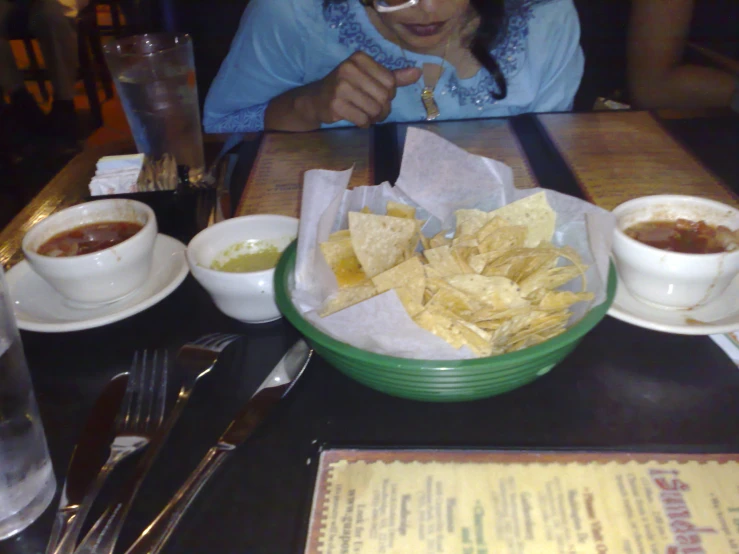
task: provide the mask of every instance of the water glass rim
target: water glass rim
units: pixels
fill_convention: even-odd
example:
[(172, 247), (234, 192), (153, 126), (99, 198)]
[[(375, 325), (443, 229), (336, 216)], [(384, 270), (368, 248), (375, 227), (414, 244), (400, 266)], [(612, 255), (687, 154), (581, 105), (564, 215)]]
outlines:
[[(106, 55), (115, 55), (121, 57), (150, 57), (163, 54), (182, 47), (186, 47), (192, 44), (192, 36), (188, 33), (180, 33), (158, 32), (156, 33), (146, 33), (129, 36), (111, 41), (103, 45), (103, 50)], [(123, 50), (120, 48), (133, 46), (148, 38), (155, 39), (162, 39), (166, 38), (171, 39), (171, 44), (156, 49), (148, 52), (144, 51), (135, 51)]]

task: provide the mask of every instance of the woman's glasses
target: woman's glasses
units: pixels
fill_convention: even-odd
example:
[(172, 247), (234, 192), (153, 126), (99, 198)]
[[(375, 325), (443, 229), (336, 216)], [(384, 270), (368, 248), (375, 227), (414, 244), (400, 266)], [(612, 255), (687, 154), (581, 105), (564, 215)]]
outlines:
[(374, 8), (379, 12), (393, 12), (412, 7), (418, 4), (420, 0), (374, 0), (373, 3)]

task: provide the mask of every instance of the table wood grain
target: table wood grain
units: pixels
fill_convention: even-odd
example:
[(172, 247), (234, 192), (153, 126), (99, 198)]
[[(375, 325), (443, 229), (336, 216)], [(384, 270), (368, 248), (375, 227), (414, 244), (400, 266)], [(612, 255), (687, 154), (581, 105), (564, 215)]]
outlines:
[(374, 184), (373, 165), (373, 133), (371, 129), (342, 128), (306, 133), (265, 133), (263, 137), (235, 213), (238, 216), (266, 213), (299, 217), (304, 172), (314, 169), (341, 171), (352, 168), (352, 173), (349, 188)]
[(612, 209), (624, 201), (641, 196), (659, 194), (681, 194), (703, 197), (739, 207), (739, 199), (726, 185), (664, 130), (655, 118), (647, 112), (600, 112), (587, 114), (548, 114), (537, 116), (562, 156), (571, 168), (587, 198), (603, 208)]

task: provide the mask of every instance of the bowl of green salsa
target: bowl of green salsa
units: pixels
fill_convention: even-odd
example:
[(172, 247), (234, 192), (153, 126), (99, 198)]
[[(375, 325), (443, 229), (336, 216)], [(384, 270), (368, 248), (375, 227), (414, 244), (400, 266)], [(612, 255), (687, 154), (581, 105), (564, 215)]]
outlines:
[(233, 218), (216, 224), (202, 231), (191, 240), (187, 248), (187, 260), (193, 276), (209, 294), (217, 307), (225, 314), (240, 321), (250, 323), (263, 323), (278, 319), (282, 316), (275, 302), (273, 285), (274, 269), (282, 253), (298, 234), (298, 222), (296, 218), (281, 215), (261, 214)]

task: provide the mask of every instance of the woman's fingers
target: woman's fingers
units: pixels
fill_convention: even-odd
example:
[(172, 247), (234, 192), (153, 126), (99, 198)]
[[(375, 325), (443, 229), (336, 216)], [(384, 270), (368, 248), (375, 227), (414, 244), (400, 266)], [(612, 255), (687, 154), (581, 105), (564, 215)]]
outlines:
[(422, 74), (422, 70), (417, 67), (410, 67), (393, 71), (394, 78), (396, 87), (404, 87), (416, 83), (420, 78)]
[[(351, 101), (361, 109), (365, 109), (370, 117), (375, 117), (379, 115), (386, 104), (390, 103), (394, 94), (394, 76), (383, 67), (377, 66), (387, 74), (382, 73), (373, 68), (369, 68), (361, 64), (345, 64), (339, 70), (339, 80), (337, 84), (337, 96)], [(374, 64), (374, 60), (369, 60)]]
[(330, 122), (345, 119), (359, 126), (365, 126), (385, 119), (389, 113), (392, 100), (395, 95), (397, 78), (394, 73), (379, 64), (366, 54), (362, 52), (357, 52), (340, 65), (332, 74), (332, 87), (329, 104)]
[[(422, 74), (421, 68), (412, 67), (393, 71), (392, 74), (395, 81), (392, 97), (394, 98), (397, 88), (410, 85), (418, 81)], [(391, 109), (391, 102), (388, 102), (380, 116), (376, 120), (377, 123), (383, 121), (389, 116)]]
[(395, 86), (395, 79), (393, 72), (378, 63), (368, 55), (362, 52), (356, 52), (350, 59), (355, 62), (358, 67), (367, 75), (373, 79), (381, 87), (386, 90), (392, 90)]
[(348, 100), (339, 98), (334, 100), (332, 104), (332, 111), (335, 115), (335, 122), (338, 121), (345, 120), (359, 127), (368, 127), (372, 122), (368, 114)]

